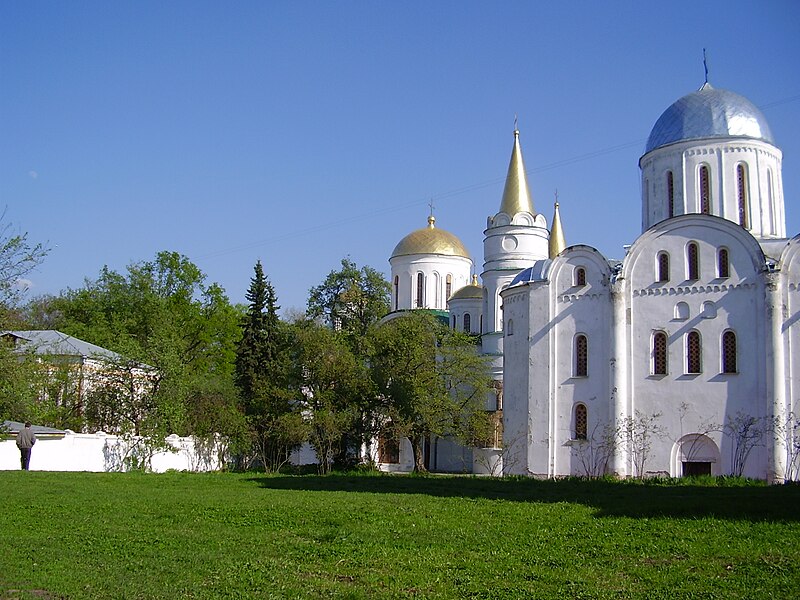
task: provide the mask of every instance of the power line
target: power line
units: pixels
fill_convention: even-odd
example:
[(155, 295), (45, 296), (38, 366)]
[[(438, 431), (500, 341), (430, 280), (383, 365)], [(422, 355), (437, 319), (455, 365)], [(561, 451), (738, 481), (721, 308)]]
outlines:
[[(504, 176), (431, 195), (426, 198), (408, 202), (333, 221), (260, 240), (201, 255), (196, 259), (209, 259), (236, 253), (255, 248), (293, 239), (299, 236), (333, 229), (349, 223), (367, 220), (379, 216), (395, 213), (411, 208), (429, 204), (435, 199), (447, 199), (456, 196), (496, 185), (506, 180)], [(644, 144), (647, 138), (642, 138), (637, 140), (604, 148), (535, 167), (526, 171), (533, 174), (555, 169)], [(766, 109), (800, 100), (800, 94), (769, 103), (761, 105), (760, 109)]]

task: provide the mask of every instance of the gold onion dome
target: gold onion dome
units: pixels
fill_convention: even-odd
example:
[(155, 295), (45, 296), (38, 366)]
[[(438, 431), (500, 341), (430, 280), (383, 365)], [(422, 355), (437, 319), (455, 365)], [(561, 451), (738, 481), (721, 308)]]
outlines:
[(450, 300), (477, 299), (482, 299), (483, 295), (483, 287), (478, 282), (477, 275), (473, 275), (472, 283), (457, 290), (450, 298)]
[(435, 217), (431, 216), (428, 219), (428, 227), (416, 230), (404, 237), (397, 245), (392, 253), (391, 257), (422, 254), (432, 254), (470, 258), (468, 251), (460, 240), (454, 235), (444, 230), (435, 228)]

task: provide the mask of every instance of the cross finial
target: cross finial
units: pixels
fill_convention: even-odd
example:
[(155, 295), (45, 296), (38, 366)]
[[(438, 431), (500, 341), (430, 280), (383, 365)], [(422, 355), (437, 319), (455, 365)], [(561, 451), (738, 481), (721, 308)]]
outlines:
[(430, 209), (430, 216), (432, 217), (434, 213), (434, 203), (432, 198), (428, 204), (428, 205)]
[(558, 191), (556, 188), (555, 193), (555, 205), (558, 206)]
[(706, 48), (703, 48), (703, 61), (705, 80), (706, 85), (708, 82), (708, 69), (706, 52)]
[(518, 129), (518, 120), (517, 115), (515, 112), (514, 121), (514, 130), (517, 131)]

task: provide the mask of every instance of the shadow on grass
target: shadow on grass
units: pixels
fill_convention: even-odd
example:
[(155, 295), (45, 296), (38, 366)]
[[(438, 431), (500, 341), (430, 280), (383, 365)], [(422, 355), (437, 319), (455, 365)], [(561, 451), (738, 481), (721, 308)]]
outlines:
[(248, 479), (264, 488), (279, 490), (389, 494), (418, 494), (436, 497), (451, 497), (537, 503), (578, 503), (594, 508), (598, 517), (616, 517), (649, 518), (653, 517), (702, 518), (706, 517), (734, 520), (788, 522), (800, 521), (800, 485), (770, 486), (753, 484), (719, 485), (712, 481), (709, 485), (663, 481), (627, 481), (571, 479), (557, 480), (539, 480), (527, 478), (501, 479), (470, 477), (334, 474), (326, 476), (262, 476)]

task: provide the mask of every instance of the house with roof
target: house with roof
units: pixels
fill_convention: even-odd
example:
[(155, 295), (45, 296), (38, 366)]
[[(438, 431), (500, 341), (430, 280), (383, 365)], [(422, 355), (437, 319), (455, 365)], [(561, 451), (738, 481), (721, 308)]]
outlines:
[[(22, 331), (2, 331), (0, 337), (21, 359), (26, 358), (33, 360), (41, 367), (39, 385), (39, 401), (53, 410), (54, 420), (62, 421), (63, 426), (78, 429), (101, 429), (107, 432), (115, 432), (122, 429), (103, 404), (105, 400), (117, 401), (127, 396), (132, 400), (145, 394), (154, 374), (154, 370), (146, 365), (129, 360), (115, 352), (55, 330), (26, 330)], [(133, 426), (135, 434), (135, 415), (128, 415), (133, 417)]]

